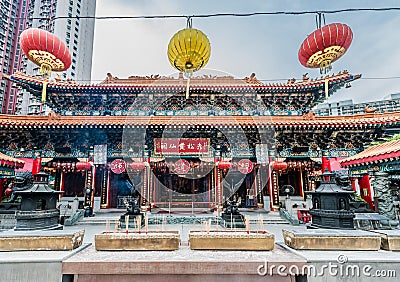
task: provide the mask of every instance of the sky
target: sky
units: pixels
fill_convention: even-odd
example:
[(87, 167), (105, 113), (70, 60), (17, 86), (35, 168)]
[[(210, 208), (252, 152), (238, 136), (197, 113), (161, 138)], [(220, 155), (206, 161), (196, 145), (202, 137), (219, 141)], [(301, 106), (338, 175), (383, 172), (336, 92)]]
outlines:
[[(319, 69), (304, 68), (298, 61), (298, 50), (304, 39), (316, 29), (315, 14), (306, 15), (264, 15), (248, 17), (230, 17), (194, 18), (192, 27), (203, 31), (209, 38), (211, 45), (211, 57), (205, 69), (216, 70), (232, 74), (236, 78), (248, 77), (253, 71), (259, 80), (282, 83), (291, 78), (300, 79), (306, 72), (310, 78), (317, 78), (321, 76)], [(353, 74), (362, 74), (362, 79), (353, 82), (351, 88), (345, 88), (336, 92), (329, 100), (330, 102), (351, 99), (355, 102), (361, 102), (378, 100), (392, 93), (400, 93), (400, 11), (387, 11), (385, 12), (353, 12), (330, 14), (325, 14), (326, 24), (338, 22), (348, 24), (353, 32), (353, 41), (345, 55), (333, 64), (331, 74), (346, 70)], [(92, 82), (100, 82), (109, 73), (120, 78), (136, 75), (143, 76), (155, 74), (167, 77), (177, 71), (170, 65), (167, 56), (167, 47), (170, 39), (177, 31), (186, 27), (186, 18), (173, 19), (116, 19), (96, 20), (92, 73)], [(244, 1), (218, 0), (204, 0), (200, 1), (188, 0), (97, 0), (96, 16), (188, 15), (227, 13), (334, 10), (350, 8), (367, 8), (400, 7), (399, 0), (362, 1), (358, 0), (339, 0), (331, 1), (309, 0), (248, 0)]]

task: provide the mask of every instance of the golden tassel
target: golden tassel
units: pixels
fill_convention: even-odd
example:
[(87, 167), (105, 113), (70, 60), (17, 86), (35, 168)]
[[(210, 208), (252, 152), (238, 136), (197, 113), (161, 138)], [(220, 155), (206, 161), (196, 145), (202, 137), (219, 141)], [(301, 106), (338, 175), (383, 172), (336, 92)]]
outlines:
[(46, 102), (46, 98), (47, 92), (46, 94), (47, 86), (47, 80), (46, 77), (43, 81), (42, 90), (42, 102), (43, 104)]
[(189, 99), (189, 94), (190, 80), (190, 75), (187, 80), (186, 93), (186, 99)]
[(329, 95), (329, 77), (326, 77), (325, 80), (325, 98), (328, 99)]

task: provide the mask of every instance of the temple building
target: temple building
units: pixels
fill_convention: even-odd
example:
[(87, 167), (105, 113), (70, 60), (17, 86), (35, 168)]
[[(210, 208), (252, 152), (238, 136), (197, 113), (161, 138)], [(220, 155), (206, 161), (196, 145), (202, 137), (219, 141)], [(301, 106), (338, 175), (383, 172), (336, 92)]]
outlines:
[[(374, 206), (376, 211), (387, 216), (389, 219), (396, 220), (400, 220), (400, 191), (399, 187), (400, 177), (399, 178), (400, 165), (399, 161), (400, 157), (400, 140), (395, 140), (383, 143), (372, 146), (360, 153), (340, 161), (343, 167), (348, 168), (351, 176), (355, 177), (367, 174), (371, 177), (370, 182), (371, 186), (374, 191)], [(356, 191), (361, 195), (368, 192), (364, 190)]]
[[(265, 202), (273, 210), (279, 209), (281, 200), (288, 194), (304, 199), (305, 192), (316, 189), (324, 169), (334, 170), (339, 160), (360, 153), (368, 143), (384, 136), (387, 129), (397, 128), (400, 121), (400, 113), (367, 113), (337, 116), (316, 116), (311, 109), (341, 88), (361, 77), (345, 72), (310, 80), (306, 75), (299, 81), (293, 80), (280, 84), (262, 84), (254, 75), (241, 79), (225, 76), (195, 76), (191, 78), (189, 92), (186, 93), (187, 81), (182, 74), (175, 78), (156, 75), (144, 77), (135, 76), (119, 79), (109, 74), (100, 84), (85, 84), (57, 79), (43, 85), (43, 78), (20, 73), (4, 74), (3, 78), (39, 97), (46, 86), (47, 103), (54, 111), (47, 116), (22, 116), (0, 115), (0, 149), (8, 155), (32, 163), (36, 171), (38, 162), (51, 174), (55, 190), (63, 191), (62, 197), (84, 198), (89, 188), (91, 205), (95, 208), (119, 208), (134, 189), (141, 192), (141, 208), (212, 209), (222, 206), (225, 199), (233, 196), (241, 200), (242, 206), (255, 207)], [(368, 173), (354, 174), (351, 179), (363, 192), (361, 196), (373, 206), (372, 195)]]

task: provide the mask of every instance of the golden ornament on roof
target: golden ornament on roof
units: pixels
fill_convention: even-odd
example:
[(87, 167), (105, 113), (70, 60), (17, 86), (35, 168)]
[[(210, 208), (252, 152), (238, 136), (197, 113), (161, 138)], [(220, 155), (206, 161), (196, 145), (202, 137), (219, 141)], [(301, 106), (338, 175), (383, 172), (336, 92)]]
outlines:
[(200, 69), (206, 65), (210, 57), (211, 48), (210, 43), (206, 35), (201, 31), (190, 27), (181, 30), (176, 33), (171, 39), (168, 46), (168, 57), (170, 62), (173, 67), (180, 71), (190, 74)]

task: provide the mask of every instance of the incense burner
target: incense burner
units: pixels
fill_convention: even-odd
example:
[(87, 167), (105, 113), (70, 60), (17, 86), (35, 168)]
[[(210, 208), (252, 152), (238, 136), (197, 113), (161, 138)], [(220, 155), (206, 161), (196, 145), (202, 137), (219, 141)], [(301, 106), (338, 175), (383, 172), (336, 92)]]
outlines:
[(151, 231), (147, 232), (132, 232), (128, 233), (120, 232), (105, 232), (95, 235), (95, 247), (97, 251), (129, 251), (136, 250), (167, 251), (179, 249), (180, 241), (180, 235), (178, 231)]
[(257, 250), (268, 251), (274, 249), (274, 235), (265, 231), (261, 232), (249, 231), (218, 231), (190, 231), (189, 236), (190, 248), (193, 250)]

